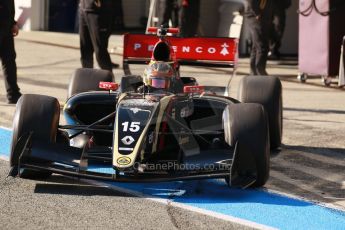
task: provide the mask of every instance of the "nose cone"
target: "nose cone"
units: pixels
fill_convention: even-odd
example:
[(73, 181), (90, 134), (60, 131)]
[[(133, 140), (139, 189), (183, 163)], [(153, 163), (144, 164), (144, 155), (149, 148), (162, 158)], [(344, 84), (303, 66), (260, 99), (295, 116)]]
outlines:
[(140, 98), (130, 98), (130, 97), (122, 100), (118, 105), (114, 137), (113, 158), (113, 166), (118, 169), (123, 169), (131, 167), (134, 165), (138, 155), (143, 147), (143, 143), (144, 143), (147, 137), (147, 132), (150, 125), (151, 116), (152, 116), (158, 103), (150, 101), (146, 99)]

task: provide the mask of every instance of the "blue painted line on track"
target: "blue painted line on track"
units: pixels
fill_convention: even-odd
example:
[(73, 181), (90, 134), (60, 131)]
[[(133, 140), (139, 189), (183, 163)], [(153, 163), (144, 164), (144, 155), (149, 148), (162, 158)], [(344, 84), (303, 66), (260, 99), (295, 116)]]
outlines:
[[(265, 225), (282, 229), (345, 229), (345, 212), (338, 211), (317, 205), (313, 203), (290, 198), (260, 190), (250, 189), (244, 190), (240, 189), (228, 188), (223, 180), (202, 180), (198, 181), (192, 181), (168, 183), (134, 184), (110, 183), (117, 186), (140, 192), (147, 195), (170, 199), (176, 202), (215, 212), (240, 218)], [(180, 194), (175, 196), (173, 194)]]
[(10, 152), (11, 140), (12, 133), (11, 131), (6, 129), (0, 128), (0, 156), (8, 157)]
[[(247, 220), (261, 224), (282, 229), (324, 229), (345, 230), (345, 212), (324, 207), (313, 203), (295, 199), (272, 193), (261, 190), (248, 189), (246, 190), (228, 188), (223, 180), (201, 180), (196, 181), (153, 183), (107, 183), (111, 185), (139, 192), (145, 195), (167, 199), (187, 205), (222, 214)], [(0, 128), (0, 154), (8, 157), (10, 145), (11, 132)], [(105, 172), (111, 172), (111, 169), (105, 167), (91, 168), (92, 171)]]

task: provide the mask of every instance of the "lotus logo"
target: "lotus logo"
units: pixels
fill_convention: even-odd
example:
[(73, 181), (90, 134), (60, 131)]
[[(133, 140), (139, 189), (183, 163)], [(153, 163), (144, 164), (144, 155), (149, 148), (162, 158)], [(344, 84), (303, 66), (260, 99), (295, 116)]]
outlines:
[(131, 108), (130, 110), (135, 114), (139, 112), (140, 111), (142, 110), (139, 108)]
[(123, 166), (128, 165), (131, 163), (131, 159), (128, 157), (121, 157), (117, 159), (117, 162), (118, 164)]

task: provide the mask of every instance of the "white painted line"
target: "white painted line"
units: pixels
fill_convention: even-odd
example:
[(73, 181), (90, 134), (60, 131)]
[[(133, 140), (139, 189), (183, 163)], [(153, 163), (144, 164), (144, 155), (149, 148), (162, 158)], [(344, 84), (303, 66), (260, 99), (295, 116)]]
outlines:
[(12, 131), (12, 128), (8, 128), (6, 127), (0, 126), (0, 129), (3, 129), (8, 131)]
[(0, 160), (9, 161), (9, 158), (6, 156), (0, 155)]
[(228, 215), (226, 215), (219, 213), (203, 209), (172, 201), (167, 199), (154, 197), (135, 191), (108, 184), (103, 182), (91, 180), (85, 180), (83, 179), (81, 180), (91, 184), (99, 186), (105, 186), (110, 189), (135, 196), (138, 197), (152, 201), (164, 204), (165, 205), (170, 205), (174, 207), (181, 208), (190, 211), (209, 216), (215, 217), (215, 218), (235, 223), (252, 228), (259, 229), (270, 230), (277, 229), (272, 227), (260, 224), (254, 222), (239, 218)]
[(340, 201), (344, 200), (345, 202), (345, 198), (342, 198), (330, 196), (331, 197), (324, 197), (324, 198), (338, 200), (342, 200)]

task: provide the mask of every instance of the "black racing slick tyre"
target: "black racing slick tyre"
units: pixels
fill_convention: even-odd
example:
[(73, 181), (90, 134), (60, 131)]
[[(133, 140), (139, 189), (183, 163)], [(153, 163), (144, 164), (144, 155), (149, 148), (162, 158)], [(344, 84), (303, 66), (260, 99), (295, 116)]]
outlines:
[(72, 77), (69, 84), (68, 93), (68, 98), (69, 98), (74, 95), (77, 94), (90, 91), (102, 91), (99, 87), (99, 82), (103, 81), (104, 82), (114, 82), (114, 77), (113, 73), (107, 70), (94, 69), (88, 68), (80, 68), (75, 71), (75, 72), (72, 76)]
[(269, 175), (270, 153), (269, 134), (268, 127), (267, 116), (262, 105), (255, 103), (240, 103), (236, 104), (229, 104), (225, 109), (223, 115), (223, 122), (225, 138), (226, 143), (233, 147), (237, 144), (238, 150), (235, 157), (234, 166), (236, 173), (243, 177), (250, 175), (255, 175), (256, 180), (252, 187), (260, 187), (264, 185), (268, 179)]
[[(22, 136), (26, 136), (32, 132), (32, 139), (47, 142), (55, 143), (57, 134), (60, 112), (60, 106), (58, 100), (55, 98), (47, 96), (30, 94), (24, 94), (19, 100), (17, 104), (13, 122), (13, 131), (11, 147), (10, 166), (14, 167), (18, 166), (20, 154), (20, 152), (14, 150), (18, 149), (17, 142)], [(31, 170), (26, 169), (21, 171), (20, 175), (22, 177), (34, 179), (40, 178), (46, 178), (50, 176), (51, 172)]]
[(238, 98), (241, 102), (246, 103), (258, 103), (263, 105), (268, 116), (269, 126), (270, 140), (270, 144), (272, 151), (280, 147), (282, 142), (283, 123), (282, 86), (280, 81), (277, 77), (271, 76), (248, 76), (244, 77), (240, 83), (238, 94)]

